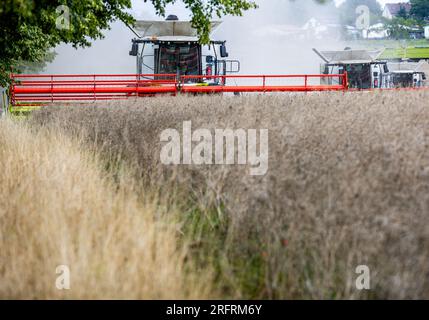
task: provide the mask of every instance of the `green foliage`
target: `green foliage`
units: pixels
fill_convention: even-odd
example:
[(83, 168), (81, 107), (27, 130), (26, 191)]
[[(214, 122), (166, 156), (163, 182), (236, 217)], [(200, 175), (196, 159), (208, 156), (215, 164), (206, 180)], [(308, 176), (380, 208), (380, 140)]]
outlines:
[(429, 19), (429, 0), (411, 0), (410, 2), (412, 6), (410, 14), (414, 17), (419, 20), (422, 20)]
[(380, 59), (429, 59), (429, 47), (419, 46), (410, 46), (406, 44), (405, 43), (405, 47), (387, 48), (380, 57)]
[(419, 21), (411, 18), (394, 17), (391, 21), (386, 21), (386, 25), (388, 33), (390, 38), (397, 39), (406, 39), (410, 38), (410, 28), (420, 28), (421, 26)]
[[(182, 0), (185, 5), (192, 13), (192, 17), (191, 21), (194, 28), (197, 29), (202, 43), (207, 43), (211, 40), (209, 38), (210, 32), (210, 21), (213, 16), (221, 17), (227, 15), (241, 16), (243, 12), (250, 9), (257, 8), (256, 4), (252, 1), (240, 0)], [(177, 0), (144, 0), (144, 2), (152, 1), (158, 15), (165, 16), (165, 7), (169, 4), (174, 4)]]
[(406, 19), (408, 18), (408, 14), (407, 11), (404, 6), (401, 6), (400, 9), (397, 14), (397, 17), (401, 18)]
[[(62, 42), (72, 44), (76, 47), (90, 45), (89, 39), (102, 38), (102, 30), (108, 28), (111, 21), (119, 19), (131, 24), (134, 20), (129, 14), (125, 13), (125, 9), (131, 8), (131, 0), (60, 0), (56, 1), (40, 0), (3, 0), (0, 4), (0, 41), (2, 45), (0, 49), (0, 85), (6, 85), (9, 80), (8, 76), (10, 72), (17, 72), (23, 61), (42, 64), (46, 61), (49, 50)], [(56, 9), (61, 5), (67, 5), (70, 9), (69, 28), (57, 28), (58, 24), (62, 22), (65, 12)]]
[(53, 62), (56, 56), (56, 52), (52, 51), (48, 51), (43, 58), (38, 61), (17, 61), (15, 66), (16, 70), (20, 73), (36, 73), (41, 71), (46, 67), (47, 63)]

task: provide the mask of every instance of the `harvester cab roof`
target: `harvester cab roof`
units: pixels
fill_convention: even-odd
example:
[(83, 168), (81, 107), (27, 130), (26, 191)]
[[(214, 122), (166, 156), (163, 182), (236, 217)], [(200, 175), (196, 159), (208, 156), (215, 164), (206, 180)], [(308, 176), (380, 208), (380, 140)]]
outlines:
[[(219, 84), (220, 81), (225, 82), (225, 78), (216, 78), (216, 76), (239, 72), (240, 68), (240, 63), (236, 60), (226, 60), (228, 53), (226, 47), (226, 41), (221, 41), (211, 40), (207, 49), (200, 44), (197, 32), (189, 21), (179, 21), (175, 15), (169, 15), (166, 21), (137, 21), (134, 27), (134, 31), (138, 38), (133, 39), (130, 55), (136, 57), (137, 74), (155, 74), (159, 76), (166, 75), (188, 76), (187, 83), (196, 83)], [(211, 24), (211, 30), (214, 31), (222, 22), (214, 20)]]

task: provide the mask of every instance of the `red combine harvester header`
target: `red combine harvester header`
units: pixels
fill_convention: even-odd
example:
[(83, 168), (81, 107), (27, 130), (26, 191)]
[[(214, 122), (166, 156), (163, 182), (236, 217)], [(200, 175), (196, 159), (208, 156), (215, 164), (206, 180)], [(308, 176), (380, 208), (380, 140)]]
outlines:
[[(18, 106), (24, 103), (49, 103), (73, 101), (96, 101), (120, 99), (126, 99), (132, 97), (147, 97), (162, 94), (176, 95), (180, 93), (196, 94), (260, 92), (296, 92), (338, 90), (347, 90), (346, 74), (330, 75), (254, 75), (180, 76), (163, 74), (161, 75), (12, 75), (11, 100), (13, 105)], [(310, 84), (310, 80), (316, 79), (320, 82), (320, 78), (336, 78), (341, 85), (330, 85)], [(227, 80), (250, 80), (254, 84), (232, 85), (226, 84)], [(204, 83), (205, 79), (216, 80), (220, 83), (216, 85)], [(295, 84), (282, 84), (278, 82), (286, 82), (292, 79)]]
[[(137, 21), (134, 32), (138, 38), (133, 39), (130, 55), (136, 58), (136, 74), (114, 75), (11, 75), (12, 84), (10, 92), (11, 104), (15, 111), (25, 110), (35, 106), (51, 104), (120, 99), (127, 99), (131, 97), (148, 97), (164, 94), (170, 95), (185, 94), (206, 94), (260, 92), (294, 92), (347, 90), (348, 83), (347, 74), (281, 75), (236, 75), (240, 70), (240, 62), (236, 60), (229, 60), (225, 41), (211, 40), (206, 48), (199, 43), (196, 30), (192, 28), (191, 23), (186, 21), (178, 21), (177, 16), (169, 16), (166, 21)], [(213, 31), (221, 22), (212, 22)]]

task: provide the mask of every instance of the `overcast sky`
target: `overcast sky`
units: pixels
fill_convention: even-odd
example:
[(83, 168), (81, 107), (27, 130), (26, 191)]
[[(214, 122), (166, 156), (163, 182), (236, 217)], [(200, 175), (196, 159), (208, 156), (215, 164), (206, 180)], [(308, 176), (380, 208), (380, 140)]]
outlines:
[[(133, 12), (136, 17), (140, 19), (159, 19), (155, 15), (152, 5), (148, 3), (145, 3), (141, 0), (132, 0), (133, 6)], [(178, 1), (176, 4), (168, 6), (166, 12), (170, 13), (174, 13), (180, 16), (181, 20), (185, 15), (189, 16), (189, 11), (186, 9), (181, 1)], [(409, 0), (377, 0), (383, 7), (387, 3), (409, 2)], [(337, 5), (345, 1), (346, 0), (335, 0)], [(256, 0), (256, 2), (260, 3), (263, 1), (270, 1), (268, 0)], [(307, 0), (300, 0), (305, 1)]]
[[(381, 5), (385, 5), (387, 3), (392, 3), (405, 2), (409, 2), (409, 0), (378, 0), (378, 1)], [(344, 0), (335, 0), (337, 4), (344, 2)]]

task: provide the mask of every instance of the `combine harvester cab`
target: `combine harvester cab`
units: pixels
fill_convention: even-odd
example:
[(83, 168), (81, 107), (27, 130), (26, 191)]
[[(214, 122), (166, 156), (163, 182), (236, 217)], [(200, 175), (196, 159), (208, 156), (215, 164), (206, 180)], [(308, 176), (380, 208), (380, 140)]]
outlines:
[[(390, 74), (387, 65), (387, 61), (381, 61), (377, 60), (383, 51), (352, 50), (348, 48), (341, 51), (319, 51), (315, 49), (312, 50), (325, 62), (321, 64), (321, 73), (328, 75), (337, 74), (342, 74), (347, 72), (348, 78), (348, 84), (349, 88), (359, 90), (364, 89), (387, 88), (386, 75)], [(333, 84), (337, 80), (334, 78), (321, 78), (323, 84)]]
[[(136, 21), (134, 33), (139, 37), (132, 40), (132, 47), (129, 55), (136, 57), (136, 74), (156, 74), (158, 79), (163, 79), (165, 75), (175, 74), (179, 80), (181, 77), (183, 81), (182, 86), (191, 85), (210, 86), (226, 85), (226, 75), (240, 72), (240, 62), (237, 60), (225, 60), (229, 55), (226, 48), (226, 41), (221, 41), (211, 40), (207, 48), (199, 43), (197, 32), (192, 26), (190, 21), (179, 21), (176, 15), (169, 15), (166, 21)], [(219, 21), (215, 21), (211, 23), (211, 30), (214, 31), (222, 23)]]

